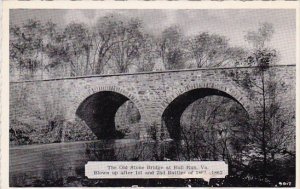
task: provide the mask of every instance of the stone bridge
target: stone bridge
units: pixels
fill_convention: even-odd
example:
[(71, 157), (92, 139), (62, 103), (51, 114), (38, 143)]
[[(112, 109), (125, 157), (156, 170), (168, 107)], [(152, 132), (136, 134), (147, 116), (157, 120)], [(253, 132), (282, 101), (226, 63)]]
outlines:
[[(115, 115), (118, 109), (125, 101), (130, 100), (135, 104), (141, 116), (139, 124), (140, 138), (147, 138), (147, 127), (155, 122), (157, 124), (161, 126), (166, 126), (170, 136), (174, 138), (179, 127), (180, 123), (180, 118), (185, 109), (193, 102), (202, 97), (213, 95), (224, 96), (232, 99), (239, 103), (248, 113), (251, 116), (257, 102), (249, 100), (249, 94), (241, 87), (229, 76), (231, 72), (238, 72), (242, 74), (254, 68), (246, 67), (233, 68), (197, 69), (138, 73), (128, 74), (100, 75), (68, 78), (15, 82), (10, 82), (10, 119), (18, 117), (26, 117), (34, 122), (34, 118), (47, 116), (52, 117), (57, 114), (61, 115), (67, 120), (72, 120), (79, 118), (84, 121), (89, 126), (96, 136), (100, 138), (108, 134), (115, 129)], [(282, 101), (288, 100), (292, 103), (290, 107), (295, 108), (295, 75), (296, 67), (292, 65), (285, 65), (272, 67), (277, 74), (275, 75), (288, 84), (287, 90), (282, 96)]]

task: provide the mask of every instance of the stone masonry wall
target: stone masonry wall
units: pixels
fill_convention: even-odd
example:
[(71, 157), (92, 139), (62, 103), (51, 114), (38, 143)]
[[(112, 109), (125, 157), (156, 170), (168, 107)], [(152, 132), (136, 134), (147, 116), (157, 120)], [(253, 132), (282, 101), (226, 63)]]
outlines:
[[(230, 95), (242, 104), (247, 111), (251, 112), (256, 103), (249, 100), (247, 92), (237, 85), (227, 74), (233, 70), (246, 71), (253, 68), (218, 68), (214, 69), (201, 69), (173, 71), (126, 74), (122, 74), (99, 76), (92, 76), (72, 78), (66, 78), (34, 81), (10, 82), (10, 119), (21, 120), (33, 125), (40, 124), (37, 119), (47, 120), (60, 116), (67, 120), (74, 120), (76, 117), (76, 111), (80, 104), (88, 97), (96, 92), (105, 91), (113, 91), (122, 94), (131, 100), (139, 110), (141, 115), (140, 127), (141, 137), (146, 136), (147, 127), (154, 122), (160, 124), (163, 112), (170, 102), (180, 95), (190, 90), (198, 88), (211, 88), (220, 90)], [(286, 83), (287, 89), (285, 93), (280, 94), (280, 99), (290, 108), (295, 108), (295, 87), (296, 79), (295, 74), (296, 70), (296, 66), (278, 66), (270, 68), (276, 70), (276, 77), (278, 77)]]

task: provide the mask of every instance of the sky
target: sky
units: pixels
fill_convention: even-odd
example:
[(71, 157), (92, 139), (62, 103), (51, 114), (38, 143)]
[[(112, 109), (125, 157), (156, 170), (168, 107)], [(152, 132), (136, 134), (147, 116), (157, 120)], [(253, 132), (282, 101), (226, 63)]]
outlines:
[(43, 22), (50, 20), (61, 26), (64, 26), (72, 22), (81, 22), (90, 25), (96, 23), (99, 18), (112, 13), (116, 13), (122, 16), (139, 18), (143, 20), (145, 30), (156, 36), (167, 27), (173, 25), (177, 25), (182, 28), (185, 35), (189, 36), (204, 32), (214, 33), (225, 36), (229, 39), (232, 46), (251, 47), (244, 39), (245, 34), (249, 31), (256, 31), (261, 23), (268, 22), (274, 25), (275, 32), (268, 46), (277, 50), (280, 54), (280, 60), (279, 64), (296, 64), (296, 15), (295, 10), (283, 9), (220, 9), (216, 10), (209, 9), (195, 10), (173, 10), (169, 9), (151, 10), (136, 9), (128, 10), (107, 10), (103, 9), (93, 10), (56, 9), (34, 9), (17, 9), (10, 11), (10, 24), (20, 25), (28, 19), (33, 18), (40, 20)]

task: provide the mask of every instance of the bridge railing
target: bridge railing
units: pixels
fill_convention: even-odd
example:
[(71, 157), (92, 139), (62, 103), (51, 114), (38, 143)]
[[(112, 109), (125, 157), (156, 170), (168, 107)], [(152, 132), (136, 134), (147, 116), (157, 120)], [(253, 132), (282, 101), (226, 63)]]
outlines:
[[(81, 79), (85, 78), (104, 77), (124, 76), (137, 75), (157, 74), (166, 73), (186, 72), (198, 71), (213, 70), (224, 70), (243, 69), (254, 69), (258, 67), (256, 66), (238, 66), (236, 67), (225, 67), (205, 68), (197, 68), (187, 69), (167, 70), (152, 71), (142, 72), (124, 73), (104, 74), (99, 75), (101, 74), (85, 75), (81, 76), (63, 77), (54, 78), (40, 79), (29, 80), (11, 81), (8, 82), (12, 83), (18, 83), (29, 82), (46, 81), (65, 80)], [(296, 67), (296, 65), (294, 64), (288, 64), (286, 65), (274, 65), (269, 67)]]

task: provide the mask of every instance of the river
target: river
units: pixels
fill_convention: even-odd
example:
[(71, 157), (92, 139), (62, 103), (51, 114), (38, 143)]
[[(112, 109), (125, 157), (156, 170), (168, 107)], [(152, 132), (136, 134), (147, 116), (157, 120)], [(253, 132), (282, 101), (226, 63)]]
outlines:
[[(13, 146), (10, 147), (10, 160), (9, 164), (10, 180), (10, 186), (14, 187), (19, 186), (84, 186), (84, 181), (89, 182), (84, 175), (84, 166), (89, 161), (125, 161), (150, 160), (153, 153), (153, 143), (131, 139), (117, 139), (119, 140), (97, 141), (71, 142), (65, 143), (59, 143), (35, 145)], [(86, 184), (90, 186), (91, 182)]]

